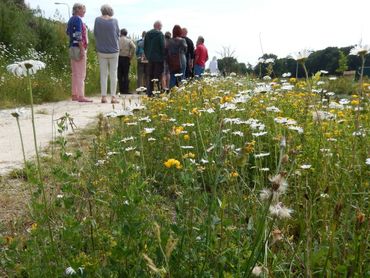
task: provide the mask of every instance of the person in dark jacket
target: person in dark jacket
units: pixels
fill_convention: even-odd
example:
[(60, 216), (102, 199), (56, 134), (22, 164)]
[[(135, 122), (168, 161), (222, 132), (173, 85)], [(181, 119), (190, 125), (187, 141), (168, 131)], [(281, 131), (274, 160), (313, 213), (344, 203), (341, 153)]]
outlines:
[(187, 36), (188, 32), (187, 28), (182, 28), (182, 36), (185, 40), (187, 45), (186, 60), (186, 61), (187, 66), (186, 67), (185, 78), (189, 78), (193, 77), (193, 69), (194, 55), (194, 51), (195, 49), (193, 41), (188, 37)]
[(163, 71), (164, 63), (163, 65), (164, 60), (165, 50), (164, 36), (162, 32), (161, 33), (162, 24), (160, 21), (156, 21), (153, 26), (154, 28), (146, 33), (144, 44), (144, 54), (148, 61), (148, 73), (147, 90), (147, 94), (149, 97), (153, 96), (153, 90), (154, 84), (157, 84), (157, 89), (160, 89), (160, 82)]
[(178, 87), (180, 81), (184, 78), (186, 69), (186, 59), (187, 45), (185, 40), (182, 36), (182, 28), (178, 25), (174, 25), (172, 33), (172, 38), (168, 42), (166, 46), (166, 58), (168, 63), (170, 75), (170, 89), (177, 85)]
[(137, 66), (137, 88), (144, 87), (148, 86), (147, 85), (147, 66), (148, 62), (145, 56), (144, 51), (144, 41), (146, 33), (146, 31), (142, 31), (142, 38), (138, 40), (137, 40), (136, 44), (137, 46), (136, 50)]

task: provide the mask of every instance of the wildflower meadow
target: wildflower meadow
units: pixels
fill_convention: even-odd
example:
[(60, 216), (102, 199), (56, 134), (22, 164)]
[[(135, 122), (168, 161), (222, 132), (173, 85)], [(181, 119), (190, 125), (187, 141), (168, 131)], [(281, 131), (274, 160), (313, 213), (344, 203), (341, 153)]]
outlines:
[[(369, 258), (369, 185), (370, 163), (369, 136), (370, 124), (369, 101), (370, 85), (362, 81), (350, 95), (342, 96), (326, 89), (335, 79), (318, 72), (313, 78), (299, 79), (290, 77), (255, 79), (243, 76), (214, 77), (205, 75), (202, 79), (185, 82), (168, 94), (159, 94), (149, 99), (143, 98), (140, 105), (125, 105), (106, 115), (101, 115), (96, 126), (84, 141), (71, 141), (63, 134), (68, 118), (60, 119), (54, 155), (41, 159), (42, 174), (39, 166), (27, 165), (27, 182), (31, 189), (30, 219), (23, 233), (5, 233), (0, 236), (0, 269), (9, 276), (22, 277), (249, 277), (370, 277)], [(304, 66), (304, 57), (298, 57), (299, 62)]]
[[(241, 67), (233, 57), (222, 57), (224, 75), (188, 79), (164, 94), (156, 87), (151, 98), (141, 95), (135, 103), (124, 97), (109, 114), (100, 114), (93, 127), (69, 136), (66, 131), (75, 127), (73, 119), (68, 113), (57, 119), (50, 119), (56, 124), (50, 148), (40, 155), (33, 104), (70, 98), (70, 74), (65, 25), (57, 20), (47, 20), (27, 7), (6, 1), (0, 3), (0, 7), (8, 12), (1, 13), (0, 52), (0, 107), (18, 108), (11, 112), (18, 129), (24, 161), (23, 169), (15, 170), (7, 177), (0, 177), (0, 186), (15, 178), (18, 197), (27, 196), (20, 218), (0, 222), (0, 277), (301, 277), (370, 277), (369, 198), (370, 166), (370, 83), (364, 72), (370, 47), (361, 45), (339, 49), (332, 47), (316, 52), (310, 62), (311, 51), (303, 50), (289, 57), (278, 60), (276, 55), (264, 54), (254, 69), (245, 70), (243, 76), (230, 71)], [(90, 31), (86, 87), (87, 95), (99, 93), (99, 72), (93, 37)], [(23, 115), (22, 105), (30, 105), (33, 138), (23, 138), (19, 120)], [(35, 145), (35, 161), (26, 161), (24, 143)], [(132, 62), (130, 79), (135, 80), (136, 62)], [(321, 61), (326, 59), (331, 68), (318, 69)], [(350, 69), (357, 76), (341, 76)], [(136, 92), (143, 93), (147, 89), (141, 86)]]

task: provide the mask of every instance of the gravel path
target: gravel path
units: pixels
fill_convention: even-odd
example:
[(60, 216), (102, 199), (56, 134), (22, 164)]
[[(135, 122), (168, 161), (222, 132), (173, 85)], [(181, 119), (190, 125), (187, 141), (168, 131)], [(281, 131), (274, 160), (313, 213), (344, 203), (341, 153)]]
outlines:
[[(100, 98), (93, 96), (93, 103), (81, 103), (70, 101), (64, 101), (53, 103), (48, 103), (34, 106), (37, 139), (40, 150), (48, 145), (52, 139), (52, 125), (53, 120), (58, 119), (67, 113), (73, 118), (78, 130), (82, 129), (96, 120), (97, 115), (101, 113), (105, 114), (117, 110), (121, 110), (130, 106), (135, 106), (140, 104), (140, 95), (131, 95), (121, 96), (119, 104), (104, 104), (100, 103)], [(19, 133), (16, 120), (11, 114), (15, 109), (5, 109), (0, 111), (0, 176), (5, 175), (15, 168), (23, 167), (23, 158)], [(34, 148), (30, 109), (28, 106), (23, 114), (19, 117), (25, 147), (26, 159), (28, 160), (33, 158), (35, 153)]]

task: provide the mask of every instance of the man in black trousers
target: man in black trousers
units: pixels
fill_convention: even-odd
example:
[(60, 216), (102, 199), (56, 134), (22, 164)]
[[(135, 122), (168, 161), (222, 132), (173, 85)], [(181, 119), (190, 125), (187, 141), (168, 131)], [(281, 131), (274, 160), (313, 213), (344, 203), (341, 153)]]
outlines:
[(160, 89), (161, 79), (164, 68), (165, 45), (164, 40), (164, 35), (161, 31), (162, 27), (162, 24), (159, 20), (154, 23), (153, 29), (147, 32), (145, 37), (144, 44), (144, 53), (148, 61), (148, 68), (147, 95), (152, 98), (153, 92), (154, 84), (156, 84), (159, 91)]
[(193, 70), (194, 52), (194, 46), (193, 41), (189, 38), (187, 36), (188, 32), (187, 28), (182, 28), (182, 36), (185, 40), (187, 45), (187, 49), (186, 56), (187, 65), (185, 73), (185, 78), (188, 78), (186, 79), (193, 77)]

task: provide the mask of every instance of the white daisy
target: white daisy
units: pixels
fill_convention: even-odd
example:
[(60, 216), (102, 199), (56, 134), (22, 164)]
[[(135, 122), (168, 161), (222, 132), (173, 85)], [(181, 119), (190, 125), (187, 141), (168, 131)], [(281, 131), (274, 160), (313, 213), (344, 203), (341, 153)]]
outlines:
[(265, 157), (270, 155), (270, 153), (261, 153), (259, 154), (255, 154), (254, 157), (257, 158)]
[(132, 136), (128, 137), (126, 137), (121, 140), (120, 142), (121, 142), (125, 143), (129, 141), (133, 141), (135, 138)]
[(127, 152), (132, 151), (136, 149), (136, 147), (132, 146), (125, 148), (126, 153)]
[(76, 272), (71, 266), (65, 269), (65, 275), (70, 276), (76, 274)]
[(154, 133), (152, 132), (156, 129), (154, 128), (144, 128), (145, 135), (146, 134)]
[(277, 112), (275, 113), (281, 112), (281, 110), (275, 106), (270, 106), (266, 108), (266, 111), (271, 112)]
[(192, 146), (179, 146), (183, 149), (194, 149), (194, 147)]
[(240, 131), (236, 131), (231, 133), (236, 136), (243, 137), (244, 135), (244, 133)]
[(252, 136), (257, 137), (259, 137), (267, 134), (269, 132), (259, 132), (257, 133), (252, 133)]

